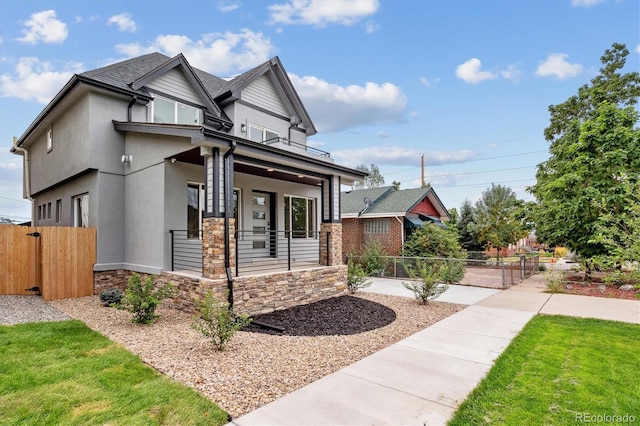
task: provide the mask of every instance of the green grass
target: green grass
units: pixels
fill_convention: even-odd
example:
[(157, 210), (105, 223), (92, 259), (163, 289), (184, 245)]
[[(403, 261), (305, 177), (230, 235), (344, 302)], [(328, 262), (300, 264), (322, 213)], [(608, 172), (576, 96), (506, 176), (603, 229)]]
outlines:
[(564, 425), (587, 423), (579, 420), (581, 415), (606, 415), (635, 416), (635, 422), (640, 422), (640, 325), (628, 324), (603, 320), (572, 318), (560, 316), (538, 316), (531, 320), (500, 357), (486, 377), (461, 405), (448, 425)]
[(216, 405), (195, 391), (158, 373), (143, 363), (137, 356), (90, 329), (80, 321), (34, 323), (0, 327), (0, 425), (94, 425), (98, 424), (121, 425), (218, 425), (227, 423), (227, 414)]

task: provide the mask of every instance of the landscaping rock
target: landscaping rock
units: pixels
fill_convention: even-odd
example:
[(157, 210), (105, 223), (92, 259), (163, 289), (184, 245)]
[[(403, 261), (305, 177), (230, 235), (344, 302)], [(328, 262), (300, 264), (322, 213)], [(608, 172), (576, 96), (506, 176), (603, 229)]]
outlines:
[(571, 284), (567, 284), (566, 287), (566, 289), (573, 289), (573, 286)]
[(599, 284), (597, 287), (597, 289), (601, 292), (607, 291), (605, 290), (607, 289), (606, 285), (602, 284)]
[(624, 284), (619, 287), (620, 290), (628, 291), (632, 291), (634, 290), (634, 286), (630, 284)]

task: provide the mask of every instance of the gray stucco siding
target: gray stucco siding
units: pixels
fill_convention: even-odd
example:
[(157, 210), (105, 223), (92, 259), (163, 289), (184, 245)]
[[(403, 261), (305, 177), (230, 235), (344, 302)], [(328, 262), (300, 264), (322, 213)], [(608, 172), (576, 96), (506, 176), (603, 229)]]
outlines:
[[(41, 132), (33, 137), (33, 141), (24, 147), (30, 152), (31, 194), (37, 193), (83, 171), (90, 167), (89, 154), (91, 147), (87, 142), (89, 138), (88, 125), (89, 120), (88, 107), (89, 100), (86, 96), (70, 106), (49, 126), (43, 126)], [(52, 149), (47, 151), (47, 133), (50, 128), (52, 132)]]

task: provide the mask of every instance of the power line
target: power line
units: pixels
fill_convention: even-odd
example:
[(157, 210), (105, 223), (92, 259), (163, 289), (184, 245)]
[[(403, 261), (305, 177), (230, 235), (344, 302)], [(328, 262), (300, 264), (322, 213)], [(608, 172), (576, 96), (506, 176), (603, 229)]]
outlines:
[(522, 182), (526, 182), (535, 181), (536, 179), (534, 178), (532, 179), (528, 179), (512, 180), (508, 181), (490, 182), (472, 184), (454, 185), (448, 185), (438, 186), (438, 188), (454, 188), (458, 187), (477, 186), (485, 186), (493, 184), (507, 183)]
[[(536, 150), (538, 151), (533, 151), (521, 153), (512, 154), (490, 157), (457, 161), (453, 161), (429, 166), (430, 167), (438, 167), (444, 165), (460, 164), (465, 163), (478, 161), (482, 161), (496, 159), (513, 157), (527, 155), (544, 152), (547, 152), (547, 150)], [(388, 175), (405, 172), (421, 168), (418, 166), (398, 171), (390, 172), (384, 175)]]
[(30, 203), (30, 201), (22, 199), (17, 199), (1, 196), (0, 197), (0, 198), (9, 200), (13, 201), (20, 202)]

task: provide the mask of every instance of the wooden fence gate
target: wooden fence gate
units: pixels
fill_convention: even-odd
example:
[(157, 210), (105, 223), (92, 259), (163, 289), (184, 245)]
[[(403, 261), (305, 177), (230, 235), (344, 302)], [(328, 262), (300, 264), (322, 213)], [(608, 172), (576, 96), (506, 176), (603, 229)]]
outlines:
[[(62, 227), (31, 227), (11, 225), (0, 225), (0, 294), (9, 295), (28, 295), (40, 293), (45, 301), (93, 295), (93, 266), (96, 261), (96, 228)], [(38, 291), (30, 290), (36, 287)]]

